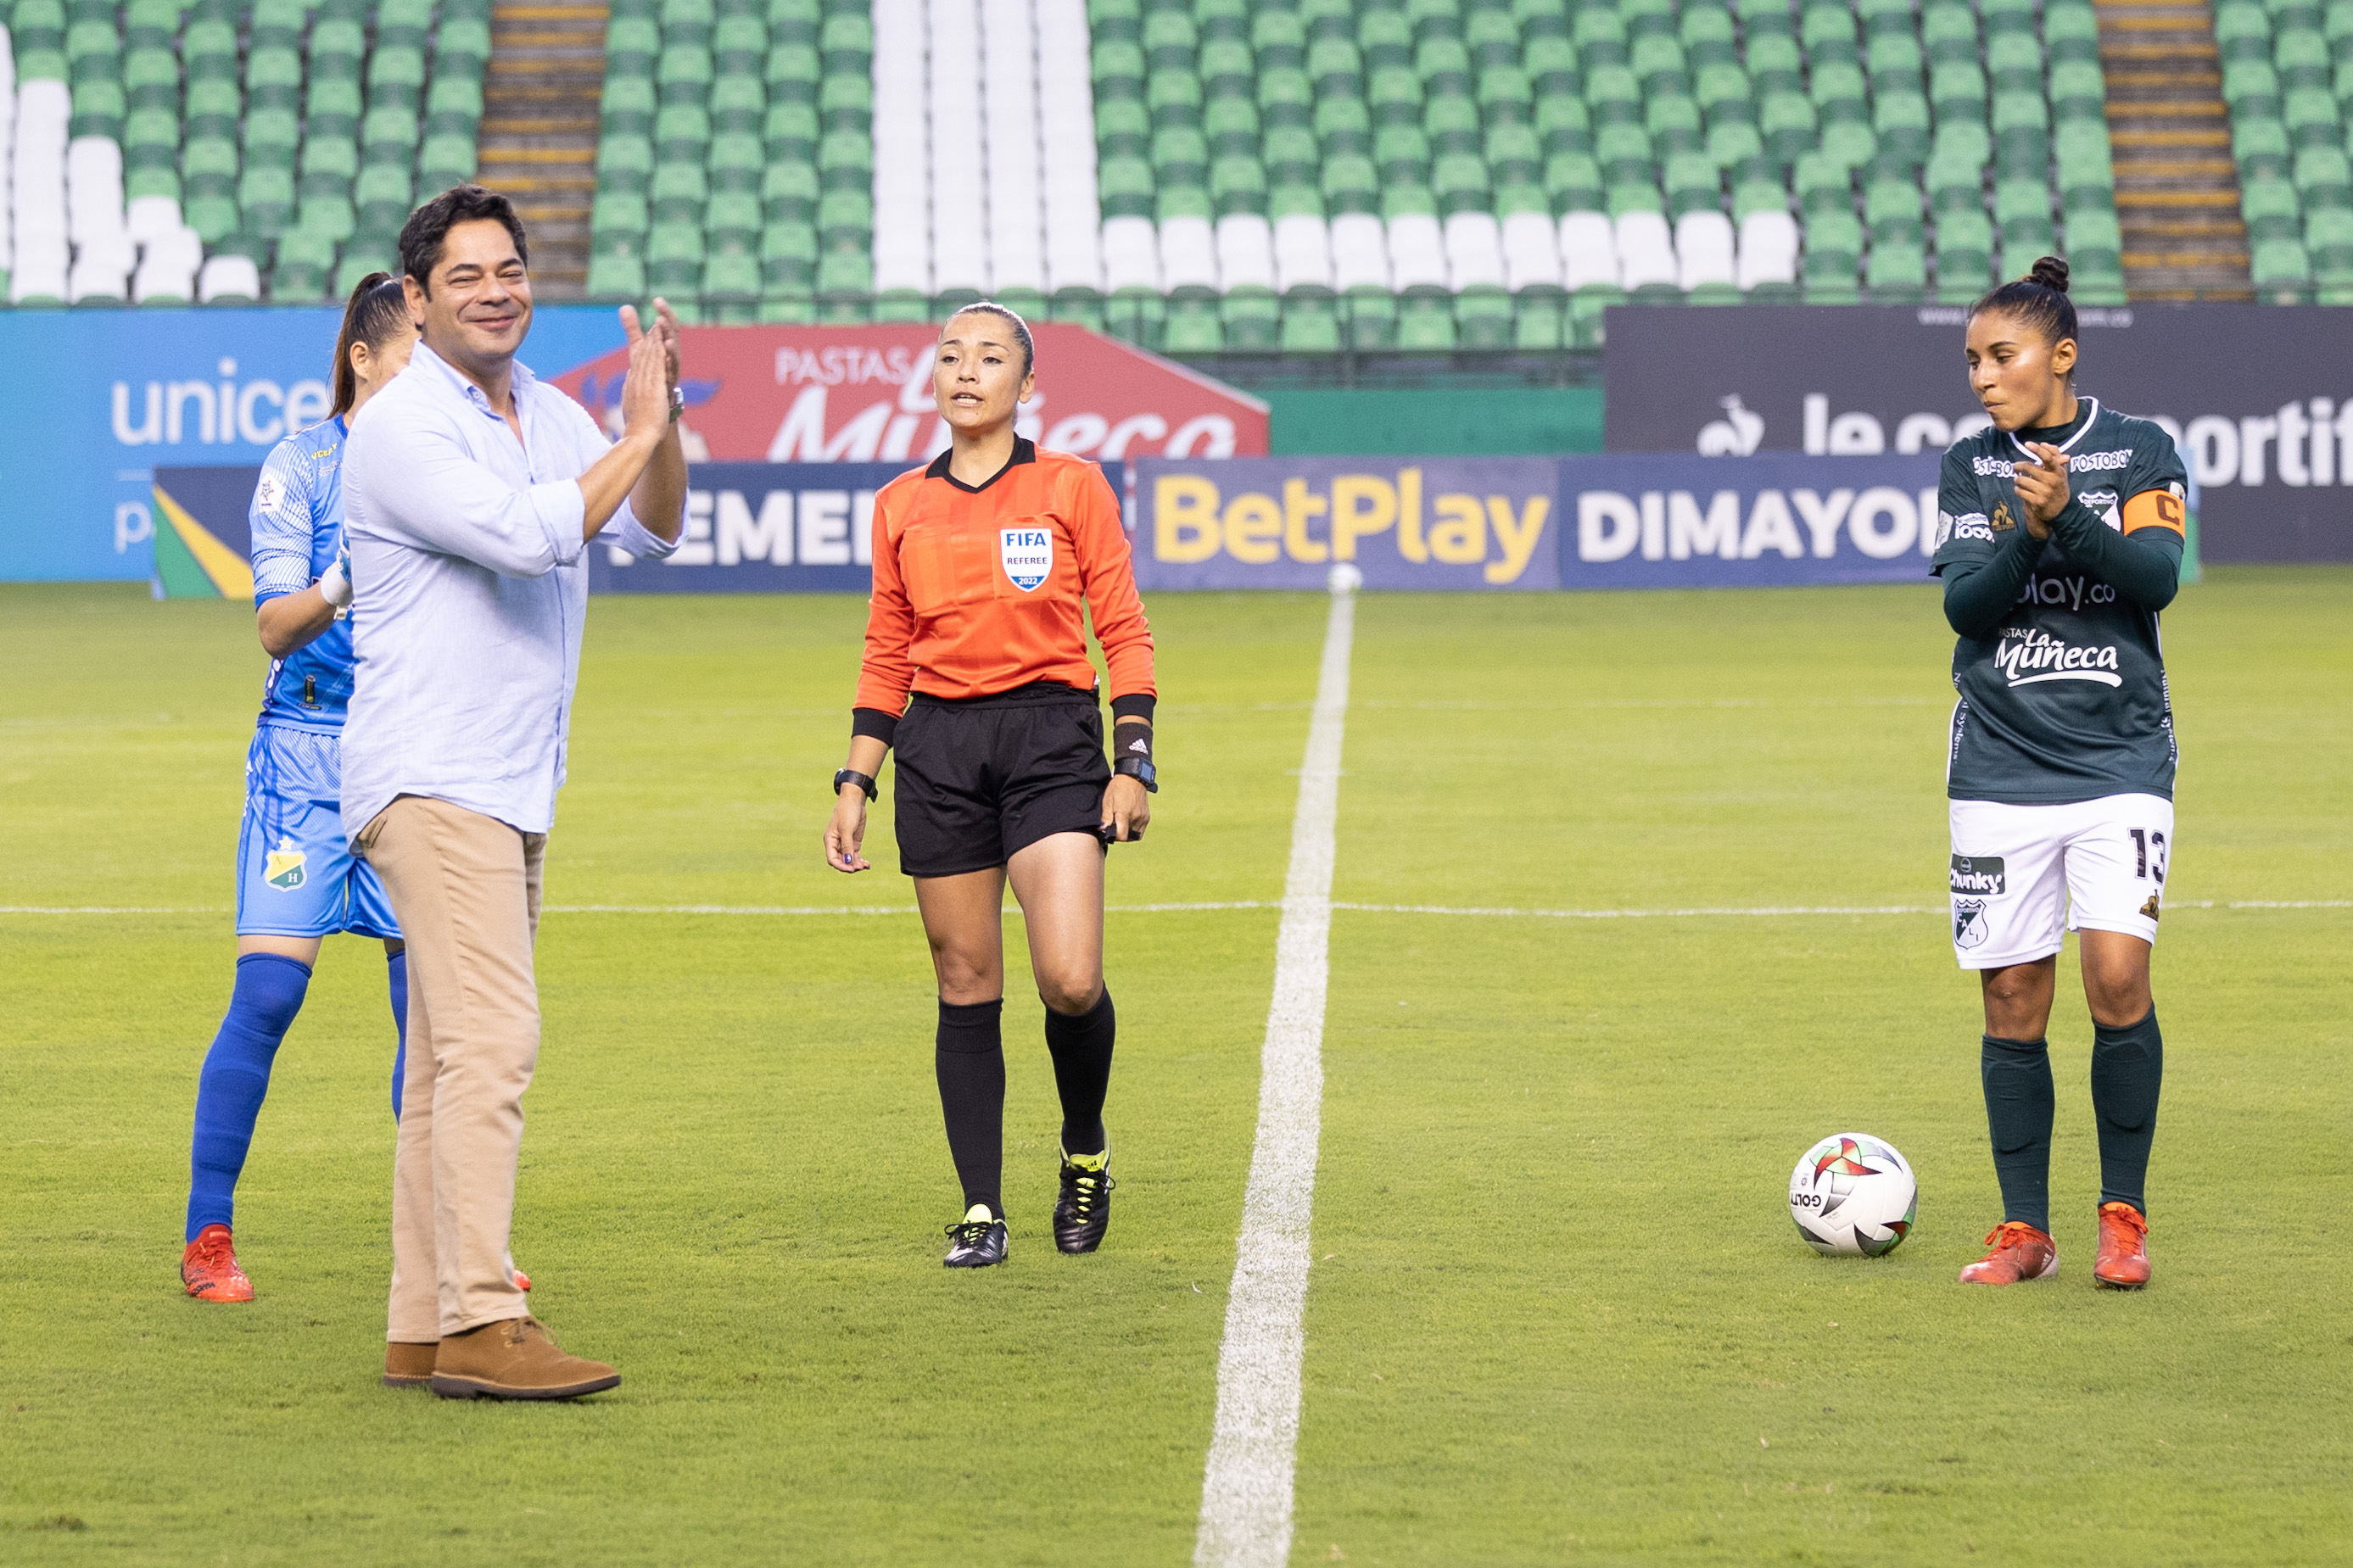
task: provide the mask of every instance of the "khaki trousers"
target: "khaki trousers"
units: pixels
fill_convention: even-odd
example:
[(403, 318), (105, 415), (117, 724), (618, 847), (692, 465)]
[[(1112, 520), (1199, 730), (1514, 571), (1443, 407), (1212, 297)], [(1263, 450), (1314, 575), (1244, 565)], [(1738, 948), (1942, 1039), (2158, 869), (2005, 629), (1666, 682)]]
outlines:
[(406, 942), (409, 994), (403, 1110), (396, 1138), (388, 1341), (421, 1343), (528, 1313), (524, 1295), (514, 1286), (509, 1246), (522, 1122), (521, 1099), (534, 1071), (541, 1034), (533, 956), (545, 838), (435, 798), (399, 796), (363, 829), (353, 847), (383, 880)]

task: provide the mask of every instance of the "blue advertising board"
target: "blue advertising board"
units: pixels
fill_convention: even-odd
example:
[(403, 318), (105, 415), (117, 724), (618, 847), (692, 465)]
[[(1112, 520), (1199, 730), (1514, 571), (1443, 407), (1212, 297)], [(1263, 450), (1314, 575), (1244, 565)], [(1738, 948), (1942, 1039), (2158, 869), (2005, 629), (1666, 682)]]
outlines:
[(1558, 463), (1561, 509), (1559, 585), (1570, 589), (1728, 587), (1923, 581), (1935, 547), (1939, 455), (1832, 458), (1784, 454), (1743, 458), (1629, 454), (1567, 458)]
[(1534, 459), (1343, 458), (1145, 459), (1136, 462), (1133, 531), (1138, 582), (1145, 589), (1321, 587), (1335, 563), (1353, 563), (1369, 589), (1487, 590), (1757, 586), (1921, 580), (1934, 545), (1938, 456), (1703, 458), (1664, 454)]
[[(21, 310), (0, 311), (0, 361), (18, 367), (0, 395), (0, 580), (148, 579), (154, 576), (155, 468), (257, 467), (283, 436), (325, 417), (330, 406), (329, 375), (341, 312), (332, 307), (250, 309)], [(541, 307), (522, 358), (545, 375), (560, 374), (622, 343), (616, 313), (602, 306)]]

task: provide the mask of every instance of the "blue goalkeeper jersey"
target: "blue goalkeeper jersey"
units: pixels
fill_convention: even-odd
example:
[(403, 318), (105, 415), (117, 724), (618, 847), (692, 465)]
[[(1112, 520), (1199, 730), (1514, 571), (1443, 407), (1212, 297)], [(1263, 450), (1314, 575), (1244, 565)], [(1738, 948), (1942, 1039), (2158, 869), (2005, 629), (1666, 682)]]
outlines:
[[(249, 510), (256, 605), (312, 585), (336, 558), (344, 544), (341, 469), (347, 428), (341, 416), (282, 439), (265, 461)], [(328, 734), (340, 734), (353, 681), (354, 658), (349, 616), (342, 613), (315, 640), (269, 666), (260, 721)]]

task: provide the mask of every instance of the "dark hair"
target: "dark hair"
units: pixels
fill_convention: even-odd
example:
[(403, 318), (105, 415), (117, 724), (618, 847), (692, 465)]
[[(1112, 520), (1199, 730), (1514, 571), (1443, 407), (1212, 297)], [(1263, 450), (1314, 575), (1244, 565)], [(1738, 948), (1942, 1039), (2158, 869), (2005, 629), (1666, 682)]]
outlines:
[(2078, 336), (2077, 314), (2067, 292), (2071, 269), (2067, 262), (2060, 258), (2046, 256), (2038, 259), (2025, 277), (1996, 287), (1978, 300), (1969, 312), (1970, 318), (1989, 311), (2009, 315), (2041, 332), (2052, 344)]
[(984, 300), (961, 307), (952, 313), (950, 320), (966, 313), (988, 313), (1001, 318), (1010, 324), (1025, 359), (1024, 376), (1034, 371), (1035, 357), (1034, 342), (1030, 329), (1021, 316), (1009, 308), (996, 301)]
[(391, 274), (380, 270), (367, 274), (351, 293), (337, 342), (332, 376), (333, 402), (332, 415), (347, 415), (357, 400), (356, 374), (352, 364), (351, 351), (354, 343), (364, 342), (374, 353), (380, 353), (388, 339), (411, 324), (402, 283)]
[(512, 237), (518, 257), (528, 264), (527, 243), (523, 226), (509, 196), (474, 184), (453, 186), (417, 207), (403, 226), (397, 243), (403, 274), (415, 279), (428, 296), (430, 272), (440, 261), (449, 230), (459, 224), (485, 219), (498, 220)]

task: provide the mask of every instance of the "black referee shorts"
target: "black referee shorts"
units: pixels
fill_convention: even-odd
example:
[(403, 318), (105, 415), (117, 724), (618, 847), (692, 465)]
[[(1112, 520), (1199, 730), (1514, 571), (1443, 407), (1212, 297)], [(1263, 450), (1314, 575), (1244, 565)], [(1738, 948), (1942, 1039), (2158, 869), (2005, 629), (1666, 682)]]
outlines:
[(1103, 797), (1111, 777), (1096, 696), (1057, 682), (1039, 681), (1003, 693), (955, 700), (916, 693), (895, 731), (894, 821), (903, 875), (922, 878), (949, 876), (1004, 866), (1020, 849), (1059, 832), (1098, 833)]

